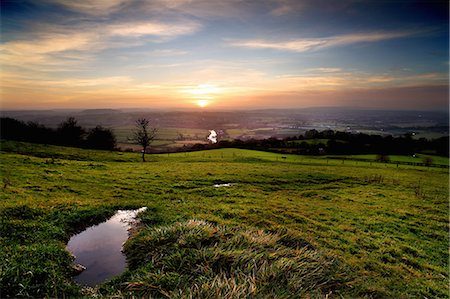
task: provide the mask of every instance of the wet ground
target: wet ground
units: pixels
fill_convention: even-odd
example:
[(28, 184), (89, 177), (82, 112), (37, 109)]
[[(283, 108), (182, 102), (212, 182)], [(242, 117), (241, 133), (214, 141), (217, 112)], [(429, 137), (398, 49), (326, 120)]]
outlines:
[(145, 208), (134, 210), (120, 210), (108, 220), (98, 225), (93, 226), (74, 236), (70, 239), (67, 245), (67, 249), (76, 256), (75, 263), (87, 268), (78, 275), (74, 277), (75, 281), (82, 285), (94, 286), (122, 273), (127, 266), (125, 256), (122, 252), (123, 243), (128, 239), (129, 235), (128, 231), (131, 227), (136, 216), (140, 212), (145, 210)]

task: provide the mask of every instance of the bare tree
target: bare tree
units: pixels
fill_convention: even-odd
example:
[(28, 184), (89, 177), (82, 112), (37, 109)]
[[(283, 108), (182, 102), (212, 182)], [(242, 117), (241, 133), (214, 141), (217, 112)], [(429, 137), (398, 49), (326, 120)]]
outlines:
[(142, 154), (142, 159), (144, 163), (145, 161), (145, 154), (146, 150), (150, 145), (154, 139), (156, 135), (157, 131), (157, 128), (150, 127), (150, 121), (145, 118), (141, 118), (135, 121), (135, 129), (133, 132), (133, 141), (143, 147)]

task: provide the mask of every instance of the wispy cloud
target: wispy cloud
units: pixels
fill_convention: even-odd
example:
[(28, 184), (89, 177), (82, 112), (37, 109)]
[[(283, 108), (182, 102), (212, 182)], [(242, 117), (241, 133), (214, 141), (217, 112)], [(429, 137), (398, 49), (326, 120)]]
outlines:
[(101, 87), (114, 86), (128, 84), (133, 80), (130, 77), (126, 76), (94, 77), (96, 78), (73, 78), (55, 79), (46, 77), (42, 78), (36, 78), (31, 76), (21, 75), (14, 73), (9, 73), (3, 72), (2, 76), (1, 85), (4, 88), (38, 88), (55, 90), (56, 89), (79, 89)]
[(270, 12), (272, 15), (277, 16), (281, 16), (289, 14), (297, 14), (304, 9), (305, 5), (305, 1), (291, 0), (277, 0), (275, 1), (274, 1), (276, 6)]
[(306, 69), (307, 72), (311, 72), (328, 73), (333, 73), (342, 71), (342, 69), (340, 68), (322, 67), (318, 68), (310, 68)]
[(44, 33), (37, 35), (34, 39), (20, 40), (15, 40), (4, 43), (0, 45), (0, 63), (5, 66), (13, 66), (23, 68), (33, 69), (37, 66), (41, 66), (46, 69), (61, 65), (68, 67), (82, 63), (91, 54), (83, 55), (80, 53), (70, 53), (74, 50), (83, 51), (91, 50), (99, 46), (93, 33), (69, 33), (69, 34), (57, 33)]
[(185, 51), (177, 49), (158, 49), (160, 50), (156, 50), (149, 52), (150, 55), (155, 56), (179, 56), (183, 55), (188, 54), (188, 51)]
[(62, 6), (69, 10), (89, 15), (106, 15), (117, 11), (125, 4), (131, 0), (78, 0), (74, 1), (60, 0), (45, 0), (45, 2)]
[(26, 54), (44, 54), (60, 52), (75, 49), (85, 48), (92, 45), (92, 35), (88, 33), (75, 33), (67, 35), (56, 33), (54, 34), (41, 34), (38, 38), (30, 40), (22, 40), (12, 41), (4, 43), (0, 46), (0, 50), (3, 52), (7, 52), (14, 55), (23, 55), (26, 60)]
[(85, 79), (75, 78), (74, 79), (58, 80), (46, 82), (45, 84), (55, 85), (57, 86), (70, 88), (79, 87), (86, 87), (109, 86), (114, 86), (128, 84), (133, 80), (129, 77), (125, 76), (113, 76), (111, 77), (102, 77)]
[[(151, 41), (140, 37), (149, 36), (155, 37), (153, 42), (161, 43), (182, 35), (190, 34), (197, 31), (202, 27), (199, 23), (191, 21), (179, 22), (124, 22), (112, 24), (105, 26), (99, 23), (80, 24), (74, 27), (60, 27), (56, 29), (50, 26), (40, 24), (36, 31), (23, 37), (17, 36), (17, 40), (11, 40), (0, 44), (0, 61), (2, 65), (12, 66), (24, 69), (34, 69), (41, 67), (50, 71), (52, 67), (64, 66), (69, 67), (85, 63), (88, 56), (90, 60), (100, 51), (113, 48), (129, 48), (142, 45)], [(166, 50), (154, 50), (154, 56), (183, 55), (186, 51)]]
[(254, 14), (255, 9), (260, 5), (265, 5), (265, 1), (252, 1), (232, 0), (222, 1), (200, 0), (145, 0), (143, 1), (135, 0), (43, 0), (41, 1), (60, 6), (69, 11), (81, 14), (87, 17), (105, 17), (115, 14), (138, 16), (143, 14), (154, 17), (169, 16), (175, 14), (187, 15), (199, 18), (236, 17), (238, 18), (244, 15), (248, 16)]
[(255, 49), (270, 49), (295, 52), (307, 52), (331, 47), (340, 46), (358, 43), (368, 43), (400, 38), (411, 36), (418, 34), (420, 32), (412, 31), (399, 31), (395, 32), (374, 32), (355, 34), (339, 35), (321, 38), (305, 38), (293, 39), (285, 41), (277, 41), (260, 39), (242, 40), (229, 41), (228, 44), (235, 47), (239, 47)]
[(254, 1), (232, 0), (221, 1), (201, 0), (153, 0), (151, 1), (132, 1), (133, 8), (148, 13), (156, 12), (160, 15), (169, 15), (174, 13), (177, 14), (193, 16), (200, 19), (212, 19), (223, 18), (244, 19), (249, 16), (255, 15), (261, 5), (266, 5), (265, 1)]
[(193, 33), (197, 31), (201, 28), (201, 24), (191, 21), (183, 21), (185, 22), (173, 23), (151, 22), (142, 22), (124, 23), (110, 26), (109, 33), (113, 35), (128, 37), (139, 37), (147, 35), (151, 35), (163, 37), (174, 37)]

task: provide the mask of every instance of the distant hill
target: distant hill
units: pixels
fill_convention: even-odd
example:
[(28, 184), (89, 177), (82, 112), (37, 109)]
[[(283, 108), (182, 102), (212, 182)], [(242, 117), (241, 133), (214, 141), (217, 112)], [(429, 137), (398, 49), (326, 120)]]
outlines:
[(27, 122), (32, 121), (54, 128), (70, 116), (75, 117), (83, 127), (90, 128), (98, 125), (123, 131), (132, 128), (136, 119), (143, 117), (150, 119), (153, 125), (162, 128), (172, 128), (176, 131), (181, 129), (220, 130), (231, 132), (233, 136), (246, 135), (250, 131), (256, 132), (256, 136), (265, 130), (263, 138), (267, 138), (269, 128), (275, 135), (292, 136), (301, 134), (308, 130), (315, 129), (321, 131), (329, 129), (337, 131), (363, 132), (363, 133), (384, 135), (389, 134), (397, 136), (407, 133), (413, 133), (425, 138), (436, 138), (448, 135), (449, 111), (418, 111), (374, 110), (351, 108), (321, 107), (289, 110), (284, 109), (236, 111), (161, 111), (142, 109), (97, 109), (75, 110), (49, 110), (5, 111), (0, 112), (1, 117), (10, 117)]

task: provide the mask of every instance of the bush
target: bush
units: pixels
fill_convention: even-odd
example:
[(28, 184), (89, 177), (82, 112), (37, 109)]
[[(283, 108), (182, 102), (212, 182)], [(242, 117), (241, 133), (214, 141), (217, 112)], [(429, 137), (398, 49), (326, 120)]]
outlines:
[(378, 154), (376, 157), (376, 161), (386, 163), (390, 161), (390, 159), (388, 155), (382, 154)]
[(424, 157), (423, 159), (423, 163), (427, 166), (431, 166), (433, 163), (433, 159), (430, 157)]
[(104, 128), (100, 126), (97, 126), (91, 130), (90, 129), (86, 138), (86, 147), (94, 149), (113, 150), (115, 149), (117, 143), (116, 142), (116, 138), (113, 133), (112, 130)]
[(66, 121), (62, 122), (57, 129), (58, 139), (61, 145), (72, 146), (77, 147), (81, 147), (83, 143), (83, 139), (86, 133), (85, 129), (77, 124), (77, 120), (73, 117), (69, 117)]
[(66, 121), (62, 122), (56, 130), (44, 126), (34, 122), (25, 123), (16, 119), (8, 118), (0, 118), (0, 135), (2, 139), (31, 142), (34, 143), (61, 145), (75, 147), (83, 147), (95, 149), (110, 150), (114, 150), (116, 146), (116, 138), (112, 130), (98, 126), (90, 130), (86, 134), (86, 129), (78, 125), (77, 120), (70, 116)]

